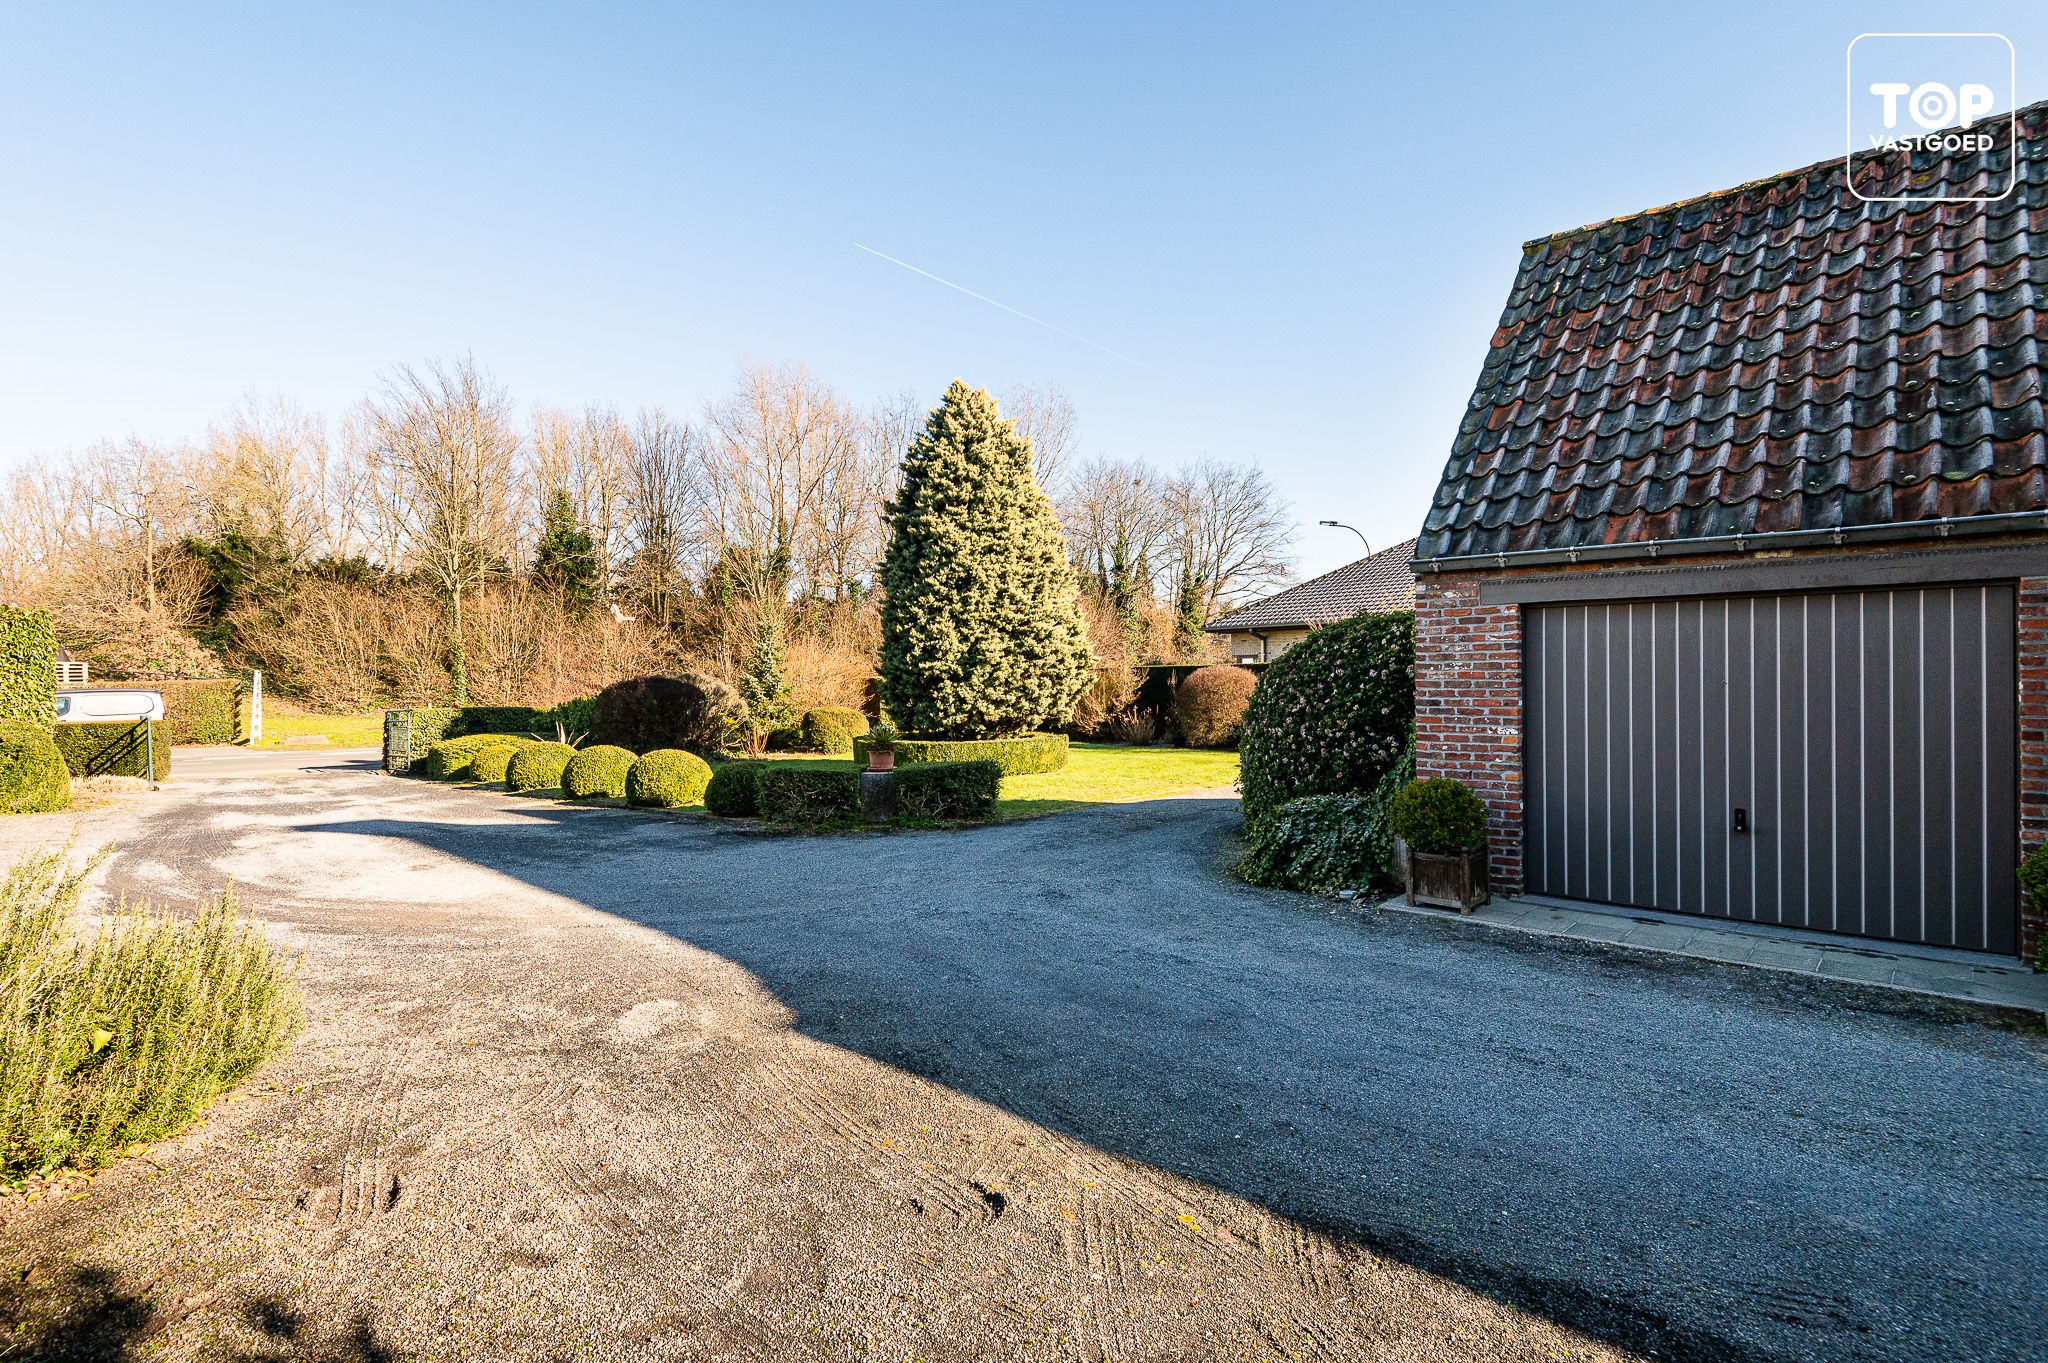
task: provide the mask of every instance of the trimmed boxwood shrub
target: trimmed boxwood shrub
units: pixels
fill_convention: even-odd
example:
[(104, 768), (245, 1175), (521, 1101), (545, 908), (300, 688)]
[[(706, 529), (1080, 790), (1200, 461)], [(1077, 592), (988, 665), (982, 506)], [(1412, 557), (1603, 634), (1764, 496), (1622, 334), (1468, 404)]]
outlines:
[(630, 804), (643, 807), (677, 807), (697, 804), (702, 800), (713, 773), (709, 765), (696, 755), (678, 749), (659, 749), (638, 757), (628, 772), (625, 793)]
[(1198, 668), (1184, 679), (1174, 693), (1174, 718), (1184, 745), (1197, 748), (1227, 748), (1236, 742), (1241, 718), (1256, 686), (1257, 676), (1248, 669), (1230, 664)]
[(564, 744), (554, 742), (530, 743), (516, 748), (508, 761), (505, 782), (508, 789), (517, 792), (557, 788), (561, 783), (565, 769), (576, 754), (576, 750)]
[(164, 697), (166, 716), (164, 722), (172, 744), (217, 745), (238, 743), (244, 738), (241, 707), (246, 685), (238, 679), (175, 680), (137, 683), (145, 688), (159, 691)]
[(511, 759), (521, 748), (533, 745), (533, 741), (522, 739), (501, 744), (487, 745), (479, 749), (471, 760), (468, 772), (468, 780), (488, 784), (504, 784)]
[(704, 802), (708, 812), (721, 817), (752, 817), (758, 814), (758, 781), (761, 771), (770, 764), (760, 761), (743, 760), (724, 763), (714, 768), (705, 791)]
[(636, 755), (623, 747), (601, 744), (576, 751), (561, 775), (561, 787), (566, 797), (579, 799), (603, 797), (620, 798), (625, 795), (627, 777)]
[[(151, 767), (141, 724), (120, 723), (60, 724), (50, 730), (51, 739), (71, 775), (82, 777), (105, 775), (146, 777)], [(166, 722), (150, 723), (150, 741), (154, 746), (154, 769), (158, 779), (169, 777), (172, 757)]]
[(900, 820), (912, 822), (934, 821), (938, 822), (982, 820), (992, 817), (999, 794), (1002, 773), (995, 761), (981, 760), (924, 763), (901, 768), (896, 773), (897, 816)]
[[(996, 763), (1002, 775), (1023, 775), (1059, 770), (1067, 764), (1069, 745), (1067, 734), (1038, 734), (1003, 739), (945, 741), (899, 738), (894, 745), (898, 769), (907, 764), (935, 762), (988, 760)], [(856, 764), (866, 764), (869, 746), (865, 738), (855, 738), (853, 752)]]
[(1392, 799), (1388, 813), (1392, 832), (1419, 853), (1444, 855), (1459, 855), (1480, 850), (1485, 844), (1486, 811), (1483, 802), (1463, 783), (1442, 777), (1416, 781), (1405, 786)]
[(71, 802), (69, 772), (45, 725), (19, 720), (0, 720), (0, 814), (50, 812), (68, 808)]
[(1414, 717), (1414, 615), (1404, 612), (1362, 616), (1322, 627), (1264, 669), (1243, 716), (1240, 735), (1242, 805), (1247, 822), (1256, 822), (1287, 802), (1305, 795), (1358, 793), (1373, 789), (1410, 748)]
[(859, 772), (849, 766), (812, 762), (764, 763), (757, 779), (757, 800), (760, 817), (771, 822), (807, 826), (822, 826), (859, 820)]
[(430, 747), (423, 758), (414, 763), (414, 770), (430, 779), (453, 781), (476, 779), (471, 775), (471, 765), (477, 754), (486, 748), (504, 746), (518, 747), (533, 742), (522, 735), (508, 734), (479, 734), (443, 739)]
[(870, 732), (868, 720), (860, 711), (849, 707), (821, 706), (808, 710), (803, 714), (799, 727), (799, 741), (804, 751), (840, 755), (852, 754), (855, 739)]
[(53, 722), (58, 647), (49, 611), (0, 605), (0, 720), (14, 720), (45, 727)]
[(1412, 775), (1412, 757), (1403, 757), (1371, 793), (1307, 796), (1286, 803), (1267, 817), (1249, 824), (1246, 831), (1247, 851), (1239, 866), (1240, 875), (1253, 884), (1319, 893), (1343, 889), (1390, 890), (1396, 881), (1388, 806)]
[(722, 750), (728, 721), (737, 704), (731, 689), (708, 678), (687, 674), (676, 676), (650, 676), (624, 680), (607, 687), (596, 696), (592, 712), (591, 739), (600, 745), (619, 746), (637, 753), (677, 747), (703, 754)]

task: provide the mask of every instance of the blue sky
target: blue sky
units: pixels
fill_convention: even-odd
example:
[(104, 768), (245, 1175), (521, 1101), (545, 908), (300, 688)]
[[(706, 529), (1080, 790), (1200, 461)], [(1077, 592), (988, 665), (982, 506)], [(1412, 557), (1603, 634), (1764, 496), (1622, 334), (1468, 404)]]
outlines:
[[(946, 382), (1059, 384), (1080, 409), (1082, 450), (1173, 463), (1203, 454), (1262, 463), (1308, 523), (1297, 548), (1304, 573), (1355, 555), (1355, 540), (1311, 524), (1325, 515), (1358, 523), (1378, 546), (1415, 533), (1527, 238), (1708, 191), (1841, 152), (1845, 45), (1863, 30), (1995, 29), (2017, 46), (2021, 103), (2048, 94), (2048, 11), (2035, 4), (1778, 3), (1701, 5), (850, 5), (14, 7), (0, 11), (0, 169), (8, 192), (0, 223), (0, 467), (105, 436), (192, 437), (243, 395), (281, 393), (337, 414), (396, 362), (473, 352), (524, 404), (661, 403), (686, 414), (725, 388), (742, 359), (800, 359), (858, 399), (911, 389), (934, 400)], [(1130, 361), (975, 301), (856, 249), (857, 241), (1045, 320)]]

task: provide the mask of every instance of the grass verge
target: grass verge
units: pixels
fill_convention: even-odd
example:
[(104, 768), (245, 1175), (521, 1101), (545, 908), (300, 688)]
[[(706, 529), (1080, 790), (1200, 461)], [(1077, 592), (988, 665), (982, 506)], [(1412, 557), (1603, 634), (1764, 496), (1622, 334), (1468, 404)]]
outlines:
[(11, 1182), (66, 1166), (89, 1168), (107, 1163), (124, 1148), (174, 1134), (286, 1044), (303, 1018), (292, 967), (239, 910), (230, 891), (185, 921), (122, 902), (104, 914), (89, 936), (80, 933), (81, 896), (104, 852), (82, 867), (71, 867), (62, 853), (24, 859), (0, 880), (0, 1180)]

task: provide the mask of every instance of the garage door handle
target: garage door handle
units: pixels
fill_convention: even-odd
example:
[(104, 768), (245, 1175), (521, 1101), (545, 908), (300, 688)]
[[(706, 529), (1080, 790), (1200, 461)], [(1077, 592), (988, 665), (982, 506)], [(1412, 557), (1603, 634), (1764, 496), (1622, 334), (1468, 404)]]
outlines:
[(1733, 810), (1733, 832), (1743, 834), (1748, 832), (1748, 819), (1746, 809), (1738, 807)]

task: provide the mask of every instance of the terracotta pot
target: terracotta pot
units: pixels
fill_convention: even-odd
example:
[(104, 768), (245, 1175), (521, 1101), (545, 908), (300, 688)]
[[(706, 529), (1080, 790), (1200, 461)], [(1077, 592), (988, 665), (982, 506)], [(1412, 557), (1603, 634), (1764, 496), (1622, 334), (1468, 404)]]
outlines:
[(868, 770), (878, 772), (893, 771), (895, 762), (895, 754), (893, 749), (871, 749), (868, 754), (869, 763)]
[(1487, 880), (1487, 856), (1484, 849), (1466, 854), (1432, 854), (1417, 852), (1403, 841), (1395, 839), (1395, 853), (1405, 881), (1407, 903), (1449, 908), (1466, 913), (1491, 901)]

